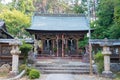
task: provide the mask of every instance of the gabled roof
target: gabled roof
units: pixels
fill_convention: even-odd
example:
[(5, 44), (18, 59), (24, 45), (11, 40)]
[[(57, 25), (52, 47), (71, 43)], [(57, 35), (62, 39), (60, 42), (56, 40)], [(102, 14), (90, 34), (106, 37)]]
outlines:
[(13, 38), (7, 31), (6, 27), (5, 22), (0, 20), (0, 33), (3, 32), (6, 36), (7, 34), (7, 38), (9, 38), (13, 39)]
[(3, 30), (7, 31), (6, 28), (4, 21), (0, 21), (0, 29), (5, 29)]
[(80, 15), (66, 14), (50, 14), (52, 15), (48, 14), (37, 14), (33, 16), (32, 23), (29, 29), (26, 30), (30, 31), (29, 30), (37, 31), (35, 30), (40, 31), (85, 31), (89, 30), (88, 23), (88, 22), (85, 16), (84, 15)]
[(120, 39), (110, 39), (104, 38), (106, 39), (92, 39), (91, 38), (90, 43), (94, 45), (107, 46), (120, 46)]
[[(15, 40), (16, 39), (0, 39), (0, 43), (9, 43)], [(34, 43), (34, 40), (32, 39), (17, 39), (20, 40), (21, 42), (24, 41), (27, 43), (32, 44)]]

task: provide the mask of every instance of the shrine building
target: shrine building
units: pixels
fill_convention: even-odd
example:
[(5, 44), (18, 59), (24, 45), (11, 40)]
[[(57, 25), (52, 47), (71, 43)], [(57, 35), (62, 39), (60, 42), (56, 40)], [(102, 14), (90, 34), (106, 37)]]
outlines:
[(53, 57), (51, 56), (57, 57), (78, 56), (80, 55), (79, 46), (79, 41), (83, 39), (86, 34), (87, 34), (89, 29), (88, 25), (88, 21), (85, 15), (75, 14), (41, 14), (37, 13), (35, 14), (34, 14), (30, 28), (26, 29), (29, 33), (35, 36), (35, 48), (37, 51), (38, 55), (42, 56), (46, 56)]

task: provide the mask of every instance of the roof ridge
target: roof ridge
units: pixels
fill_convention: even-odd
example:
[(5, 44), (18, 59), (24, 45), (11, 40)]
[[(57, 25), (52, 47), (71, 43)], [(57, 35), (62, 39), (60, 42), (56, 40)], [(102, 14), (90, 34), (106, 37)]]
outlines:
[(40, 12), (36, 12), (35, 11), (34, 16), (46, 16), (59, 17), (81, 17), (86, 15), (84, 14), (64, 14), (66, 13), (58, 14), (47, 14), (49, 13), (44, 14), (38, 13)]

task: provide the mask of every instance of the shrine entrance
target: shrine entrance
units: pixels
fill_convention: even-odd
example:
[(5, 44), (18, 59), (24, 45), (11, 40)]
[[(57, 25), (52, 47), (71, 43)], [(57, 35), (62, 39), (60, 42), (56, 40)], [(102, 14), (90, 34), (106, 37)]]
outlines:
[(69, 56), (77, 54), (76, 49), (77, 51), (76, 47), (77, 45), (75, 40), (73, 39), (66, 40), (62, 41), (60, 38), (58, 41), (58, 57), (62, 57), (62, 49), (64, 49), (64, 56)]
[(70, 51), (69, 50), (69, 55), (74, 55), (74, 53), (78, 53), (76, 51), (76, 47), (77, 45), (75, 40), (71, 38), (68, 40), (68, 48)]
[[(73, 34), (69, 35), (66, 34), (62, 35), (64, 34), (54, 35), (56, 34), (51, 35), (45, 34), (48, 36), (45, 36), (41, 34), (38, 36), (41, 36), (41, 39), (38, 39), (36, 45), (39, 47), (41, 51), (37, 51), (39, 56), (43, 56), (56, 57), (68, 57), (75, 56), (79, 56), (80, 54), (78, 46), (78, 44), (79, 38), (78, 40), (79, 35), (77, 34), (78, 35)], [(76, 36), (73, 36), (74, 35)]]
[(58, 57), (62, 57), (62, 53), (61, 55), (62, 51), (62, 40), (60, 38), (58, 41), (58, 46), (59, 44), (58, 49)]

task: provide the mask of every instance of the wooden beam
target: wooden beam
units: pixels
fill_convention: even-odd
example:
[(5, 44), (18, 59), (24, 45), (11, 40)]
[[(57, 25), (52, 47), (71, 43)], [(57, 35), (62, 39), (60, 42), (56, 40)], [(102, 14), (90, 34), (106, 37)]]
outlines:
[(44, 43), (44, 39), (41, 39), (41, 51), (43, 51)]
[(78, 41), (80, 40), (76, 39), (76, 48), (78, 54), (79, 52), (79, 50), (78, 43), (79, 45)]
[(62, 34), (62, 57), (64, 57), (64, 34)]
[(59, 44), (58, 43), (59, 37), (60, 36), (56, 35), (57, 39), (56, 38), (57, 46), (57, 56), (58, 58), (59, 50)]

